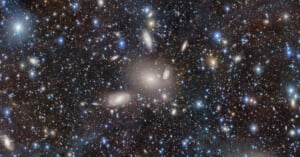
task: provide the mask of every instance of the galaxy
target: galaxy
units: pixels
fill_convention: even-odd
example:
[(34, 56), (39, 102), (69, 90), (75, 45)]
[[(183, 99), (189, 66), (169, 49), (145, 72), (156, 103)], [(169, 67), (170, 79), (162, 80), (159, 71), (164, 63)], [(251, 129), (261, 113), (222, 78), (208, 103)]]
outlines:
[(300, 0), (133, 0), (0, 0), (0, 157), (101, 157), (274, 157), (300, 157)]

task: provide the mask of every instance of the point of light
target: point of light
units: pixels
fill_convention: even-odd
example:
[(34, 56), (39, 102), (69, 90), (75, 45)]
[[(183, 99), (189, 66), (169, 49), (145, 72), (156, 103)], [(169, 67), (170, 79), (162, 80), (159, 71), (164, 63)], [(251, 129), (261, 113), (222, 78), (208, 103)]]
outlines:
[(36, 77), (36, 71), (33, 69), (32, 68), (29, 72), (29, 77), (32, 79)]
[(250, 126), (250, 129), (251, 133), (255, 134), (256, 132), (257, 134), (258, 129), (258, 125), (254, 123), (253, 122)]
[(143, 12), (146, 14), (148, 14), (151, 10), (149, 6), (147, 6), (143, 8)]
[(46, 88), (43, 84), (40, 88), (40, 92), (44, 92), (46, 89)]
[(161, 97), (162, 97), (163, 100), (167, 100), (168, 99), (168, 95), (165, 93), (163, 93)]
[(92, 21), (94, 27), (99, 27), (100, 22), (99, 21), (97, 18), (94, 18)]
[(6, 107), (6, 108), (3, 109), (3, 113), (6, 118), (9, 118), (11, 114), (11, 108)]
[(79, 8), (79, 6), (78, 2), (74, 2), (76, 3), (72, 3), (71, 6), (72, 10), (75, 11)]
[(50, 149), (50, 145), (49, 144), (45, 144), (45, 150), (49, 150)]
[(300, 60), (300, 53), (297, 53), (297, 59)]
[(288, 58), (292, 56), (293, 54), (291, 48), (288, 43), (284, 44), (286, 45), (285, 48), (285, 53)]
[(3, 8), (6, 4), (6, 0), (2, 0), (1, 3), (1, 4)]
[(189, 140), (187, 139), (185, 139), (181, 141), (181, 143), (182, 147), (186, 148), (188, 145)]
[(261, 65), (256, 65), (254, 69), (256, 74), (259, 75), (263, 72), (262, 67)]
[(208, 58), (208, 59), (207, 63), (208, 61), (208, 66), (213, 70), (215, 70), (218, 66), (218, 62), (217, 58), (212, 56), (211, 54)]
[(268, 25), (270, 22), (270, 20), (268, 19), (264, 19), (263, 22), (264, 25)]
[(289, 136), (294, 137), (296, 136), (296, 130), (295, 129), (291, 129), (290, 131), (289, 129), (289, 133), (288, 131)]
[(38, 149), (40, 147), (39, 143), (35, 142), (32, 144), (33, 148), (34, 149)]
[(290, 15), (288, 13), (284, 13), (282, 16), (284, 20), (287, 20), (285, 21), (289, 20)]
[(106, 137), (102, 137), (100, 142), (102, 143), (100, 144), (106, 145), (108, 143), (108, 139)]
[(20, 24), (16, 24), (15, 27), (16, 31), (21, 31), (22, 27)]
[(151, 19), (150, 18), (147, 22), (148, 29), (149, 28), (151, 29), (155, 27), (155, 21)]
[(26, 65), (24, 64), (26, 63), (20, 63), (20, 65), (19, 65), (22, 70), (24, 69)]
[(23, 27), (21, 23), (16, 23), (14, 26), (14, 31), (15, 35), (16, 35), (20, 34), (23, 30)]
[(195, 103), (197, 109), (200, 109), (204, 107), (204, 105), (202, 101), (201, 100), (197, 100)]
[(221, 40), (221, 32), (217, 31), (215, 32), (214, 32), (213, 36), (215, 41), (220, 42)]
[(243, 99), (244, 103), (252, 105), (256, 105), (257, 103), (257, 102), (254, 97), (246, 96), (245, 95)]
[(61, 45), (64, 44), (64, 38), (61, 36), (57, 38), (58, 45), (59, 44)]
[(97, 3), (99, 7), (103, 7), (105, 3), (104, 0), (97, 0)]
[(297, 136), (300, 136), (300, 127), (296, 129), (296, 132)]
[(227, 12), (227, 14), (230, 10), (231, 9), (229, 5), (226, 5), (224, 8), (225, 12)]
[(118, 46), (120, 49), (124, 49), (126, 47), (126, 43), (124, 39), (119, 39), (118, 42)]
[(294, 86), (290, 85), (287, 87), (287, 91), (289, 96), (293, 96), (293, 95), (296, 91)]
[(247, 38), (243, 38), (241, 39), (242, 45), (246, 45), (244, 44), (248, 43), (248, 39)]

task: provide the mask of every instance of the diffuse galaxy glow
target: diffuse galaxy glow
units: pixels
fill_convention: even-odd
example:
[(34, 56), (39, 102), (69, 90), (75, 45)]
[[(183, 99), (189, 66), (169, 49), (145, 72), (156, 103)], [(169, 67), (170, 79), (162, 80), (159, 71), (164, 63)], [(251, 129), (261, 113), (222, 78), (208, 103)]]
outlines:
[(0, 0), (0, 156), (54, 156), (59, 157), (92, 156), (140, 156), (144, 157), (165, 156), (256, 157), (300, 157), (300, 140), (300, 105), (300, 3), (296, 0), (242, 0), (237, 1), (225, 0), (56, 0)]

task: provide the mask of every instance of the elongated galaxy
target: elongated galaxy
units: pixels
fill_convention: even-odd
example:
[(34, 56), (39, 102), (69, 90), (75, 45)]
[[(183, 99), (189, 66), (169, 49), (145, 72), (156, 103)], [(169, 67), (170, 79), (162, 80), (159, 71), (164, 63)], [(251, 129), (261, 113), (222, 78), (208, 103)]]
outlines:
[(290, 157), (300, 157), (300, 0), (295, 0), (0, 0), (0, 157), (117, 157)]

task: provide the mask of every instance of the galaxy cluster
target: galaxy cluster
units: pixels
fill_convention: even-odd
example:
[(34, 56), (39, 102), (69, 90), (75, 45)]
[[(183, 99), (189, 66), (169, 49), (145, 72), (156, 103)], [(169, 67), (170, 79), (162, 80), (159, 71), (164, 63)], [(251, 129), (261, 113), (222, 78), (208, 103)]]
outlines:
[(300, 157), (300, 1), (294, 0), (0, 0), (0, 157), (135, 157)]

